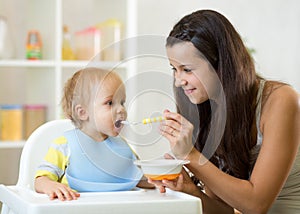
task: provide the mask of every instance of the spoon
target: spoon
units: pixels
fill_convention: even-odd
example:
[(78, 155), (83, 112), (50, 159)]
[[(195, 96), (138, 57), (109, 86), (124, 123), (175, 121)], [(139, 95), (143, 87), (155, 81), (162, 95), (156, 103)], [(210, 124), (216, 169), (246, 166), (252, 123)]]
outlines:
[(132, 125), (147, 124), (156, 122), (160, 122), (166, 119), (167, 118), (165, 118), (161, 116), (157, 116), (159, 117), (147, 118), (143, 119), (142, 122), (131, 122), (124, 120), (117, 120), (114, 125), (115, 125), (116, 128), (120, 128), (122, 124), (125, 125)]

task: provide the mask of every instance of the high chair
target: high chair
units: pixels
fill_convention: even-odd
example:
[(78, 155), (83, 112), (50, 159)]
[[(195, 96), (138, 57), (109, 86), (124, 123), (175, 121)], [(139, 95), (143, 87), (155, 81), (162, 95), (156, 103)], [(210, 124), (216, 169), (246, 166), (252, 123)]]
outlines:
[(130, 212), (131, 214), (138, 213), (190, 213), (201, 214), (202, 207), (200, 199), (186, 194), (168, 190), (166, 194), (161, 194), (156, 190), (148, 190), (138, 189), (134, 191), (81, 193), (81, 196), (77, 200), (69, 201), (50, 200), (48, 196), (44, 194), (39, 194), (34, 191), (34, 181), (35, 171), (45, 155), (51, 142), (56, 138), (63, 135), (64, 131), (75, 128), (69, 119), (63, 119), (59, 120), (54, 120), (46, 123), (37, 128), (31, 135), (26, 142), (21, 155), (18, 181), (16, 185), (12, 186), (6, 186), (0, 183), (0, 200), (3, 204), (1, 214), (24, 214), (69, 213), (75, 214), (78, 213), (125, 213)]
[[(34, 191), (34, 182), (35, 170), (45, 155), (52, 140), (58, 137), (63, 135), (64, 131), (74, 128), (74, 127), (70, 120), (66, 119), (60, 120), (54, 120), (46, 123), (37, 128), (29, 137), (26, 142), (22, 152), (20, 160), (18, 181), (17, 182), (16, 187), (21, 188), (28, 189)], [(13, 201), (7, 201), (7, 203), (4, 203), (2, 207), (2, 214), (8, 213), (11, 207), (15, 205)], [(0, 194), (0, 199), (6, 201), (5, 195)]]

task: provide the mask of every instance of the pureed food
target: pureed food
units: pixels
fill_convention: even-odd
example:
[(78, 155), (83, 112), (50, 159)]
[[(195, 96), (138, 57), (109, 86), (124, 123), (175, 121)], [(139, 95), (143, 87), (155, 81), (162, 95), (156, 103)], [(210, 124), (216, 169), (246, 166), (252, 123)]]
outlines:
[(173, 180), (179, 177), (180, 173), (175, 173), (177, 174), (170, 174), (160, 175), (144, 174), (147, 178), (149, 178), (153, 180)]

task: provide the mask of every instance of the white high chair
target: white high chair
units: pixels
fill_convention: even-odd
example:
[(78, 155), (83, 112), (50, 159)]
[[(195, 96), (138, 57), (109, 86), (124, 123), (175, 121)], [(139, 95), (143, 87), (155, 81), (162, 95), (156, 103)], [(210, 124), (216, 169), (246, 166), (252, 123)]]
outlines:
[[(61, 120), (54, 120), (46, 123), (37, 128), (29, 137), (26, 142), (21, 154), (18, 180), (16, 186), (21, 188), (28, 189), (34, 191), (34, 181), (35, 171), (37, 167), (41, 162), (46, 153), (49, 146), (52, 141), (56, 138), (63, 135), (64, 131), (75, 128), (72, 123), (69, 119), (63, 119)], [(2, 214), (9, 213), (10, 207), (14, 207), (15, 203), (11, 200), (6, 201), (5, 195), (0, 194), (0, 201), (4, 201), (2, 208)]]
[(50, 200), (48, 196), (44, 194), (39, 194), (34, 191), (34, 179), (35, 171), (45, 155), (50, 144), (55, 138), (63, 135), (64, 131), (75, 128), (69, 119), (61, 119), (48, 122), (42, 125), (33, 132), (26, 142), (21, 155), (18, 181), (16, 185), (12, 186), (7, 186), (0, 184), (0, 200), (3, 204), (1, 214), (25, 214), (70, 213), (74, 214), (87, 213), (91, 214), (112, 213), (118, 214), (125, 213), (137, 214), (140, 213), (178, 213), (201, 214), (202, 207), (200, 199), (183, 193), (168, 190), (166, 194), (161, 194), (156, 190), (143, 190), (115, 192), (83, 193), (77, 200), (69, 201)]

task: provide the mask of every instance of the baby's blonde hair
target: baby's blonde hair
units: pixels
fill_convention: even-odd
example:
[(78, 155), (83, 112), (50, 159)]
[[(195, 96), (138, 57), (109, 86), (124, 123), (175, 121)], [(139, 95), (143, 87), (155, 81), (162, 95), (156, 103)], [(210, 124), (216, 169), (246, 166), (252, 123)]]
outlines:
[(77, 128), (81, 128), (82, 122), (79, 118), (75, 111), (75, 107), (79, 104), (87, 108), (91, 101), (91, 99), (95, 97), (97, 91), (102, 85), (102, 81), (111, 80), (112, 78), (121, 80), (120, 76), (115, 72), (101, 69), (93, 67), (89, 67), (80, 70), (75, 73), (65, 84), (62, 98), (61, 103), (63, 111), (66, 117), (72, 121)]

